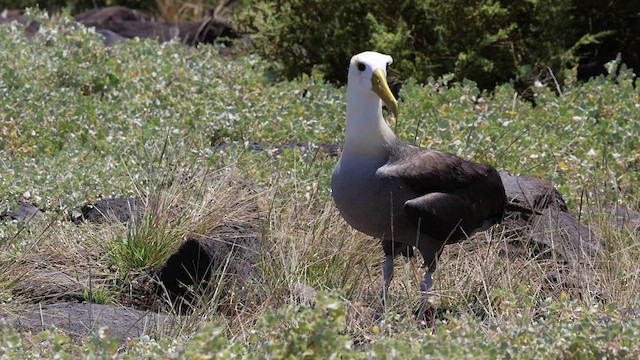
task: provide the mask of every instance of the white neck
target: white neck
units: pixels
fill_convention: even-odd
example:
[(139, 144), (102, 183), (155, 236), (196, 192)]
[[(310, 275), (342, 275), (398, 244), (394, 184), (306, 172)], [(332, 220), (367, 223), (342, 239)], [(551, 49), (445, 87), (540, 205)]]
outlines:
[(347, 86), (347, 117), (345, 144), (343, 151), (343, 155), (348, 155), (369, 156), (380, 158), (387, 157), (389, 153), (389, 148), (393, 143), (397, 141), (397, 137), (387, 124), (382, 115), (382, 106), (380, 98), (373, 92)]

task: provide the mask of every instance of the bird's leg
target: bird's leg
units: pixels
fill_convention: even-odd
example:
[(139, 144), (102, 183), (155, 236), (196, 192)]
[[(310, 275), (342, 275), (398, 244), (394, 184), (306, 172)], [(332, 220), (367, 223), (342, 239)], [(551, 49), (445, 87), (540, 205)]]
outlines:
[(424, 279), (420, 282), (421, 300), (420, 305), (418, 311), (417, 318), (421, 323), (429, 328), (433, 329), (435, 326), (435, 317), (434, 310), (429, 301), (430, 294), (430, 290), (432, 286), (432, 272), (427, 270), (424, 275)]
[(394, 261), (395, 255), (386, 255), (385, 258), (385, 262), (383, 268), (383, 277), (384, 281), (382, 293), (381, 295), (383, 299), (386, 298), (391, 281), (393, 277), (394, 267)]
[(380, 294), (380, 303), (376, 312), (375, 317), (376, 321), (380, 320), (386, 308), (386, 299), (391, 280), (392, 280), (394, 268), (394, 255), (385, 255), (385, 261), (383, 267), (383, 288)]

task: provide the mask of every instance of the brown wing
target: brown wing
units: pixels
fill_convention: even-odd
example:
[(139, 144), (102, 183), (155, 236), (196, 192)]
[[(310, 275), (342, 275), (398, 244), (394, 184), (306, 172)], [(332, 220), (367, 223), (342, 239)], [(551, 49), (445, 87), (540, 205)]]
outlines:
[(404, 207), (405, 214), (410, 221), (419, 222), (421, 231), (437, 239), (453, 241), (461, 239), (487, 224), (498, 222), (502, 216), (506, 202), (506, 195), (499, 175), (493, 167), (465, 160), (449, 153), (424, 149), (406, 144), (396, 156), (392, 157), (388, 164), (380, 168), (377, 173), (379, 176), (393, 179), (414, 193), (416, 197), (405, 202)]

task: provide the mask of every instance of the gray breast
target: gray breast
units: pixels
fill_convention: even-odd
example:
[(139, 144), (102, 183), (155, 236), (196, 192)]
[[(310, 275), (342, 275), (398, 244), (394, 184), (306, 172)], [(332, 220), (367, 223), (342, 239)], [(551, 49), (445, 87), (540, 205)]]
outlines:
[(378, 178), (375, 171), (384, 164), (379, 161), (359, 161), (357, 166), (344, 166), (344, 159), (341, 158), (333, 173), (332, 180), (332, 195), (337, 207), (344, 218), (351, 226), (362, 232), (377, 238), (390, 238), (392, 222), (397, 226), (393, 226), (398, 229), (398, 221), (404, 222), (404, 217), (397, 220), (398, 214), (402, 214), (402, 208), (407, 198), (399, 191), (390, 191), (398, 186), (389, 183), (389, 179)]

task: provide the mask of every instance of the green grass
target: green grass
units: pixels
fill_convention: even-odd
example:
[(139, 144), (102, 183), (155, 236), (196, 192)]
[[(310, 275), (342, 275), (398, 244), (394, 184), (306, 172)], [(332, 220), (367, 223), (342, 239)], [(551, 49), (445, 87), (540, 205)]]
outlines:
[[(107, 332), (99, 332), (77, 345), (56, 329), (33, 335), (3, 327), (0, 331), (0, 353), (10, 358), (38, 357), (203, 358), (337, 357), (346, 358), (541, 358), (637, 357), (640, 322), (627, 309), (640, 307), (640, 279), (636, 263), (640, 255), (638, 232), (614, 225), (604, 206), (610, 203), (639, 210), (640, 130), (637, 117), (640, 94), (628, 71), (578, 84), (570, 73), (559, 94), (545, 88), (536, 89), (535, 105), (520, 100), (510, 85), (499, 86), (493, 94), (481, 93), (473, 83), (451, 84), (444, 78), (420, 85), (410, 80), (402, 89), (397, 134), (403, 139), (489, 163), (514, 173), (540, 177), (553, 183), (563, 194), (575, 214), (581, 205), (599, 209), (581, 220), (606, 241), (604, 259), (586, 266), (597, 275), (590, 283), (553, 284), (544, 277), (557, 270), (579, 279), (582, 271), (545, 256), (505, 251), (508, 244), (498, 227), (465, 244), (449, 246), (435, 275), (436, 302), (449, 312), (441, 315), (434, 336), (417, 328), (411, 316), (418, 301), (419, 261), (397, 261), (387, 317), (377, 326), (370, 317), (381, 282), (382, 251), (376, 242), (346, 226), (330, 200), (329, 178), (336, 159), (314, 150), (284, 149), (280, 155), (247, 149), (254, 140), (277, 145), (296, 143), (341, 143), (344, 129), (345, 92), (312, 77), (289, 82), (274, 82), (264, 61), (254, 55), (220, 56), (211, 45), (188, 49), (179, 44), (134, 40), (105, 49), (98, 36), (64, 19), (52, 19), (32, 40), (25, 39), (19, 26), (0, 26), (0, 63), (12, 65), (0, 68), (0, 205), (10, 208), (17, 199), (31, 201), (47, 212), (44, 218), (25, 223), (0, 223), (0, 311), (12, 311), (34, 300), (13, 294), (17, 286), (31, 279), (34, 260), (44, 258), (77, 269), (90, 269), (92, 281), (83, 294), (86, 301), (136, 303), (126, 291), (136, 275), (159, 266), (186, 237), (198, 237), (219, 225), (246, 219), (248, 203), (256, 202), (263, 218), (262, 293), (254, 303), (238, 304), (236, 298), (211, 294), (201, 295), (192, 316), (178, 319), (174, 332), (155, 339), (143, 337), (120, 347)], [(139, 196), (145, 199), (149, 215), (132, 226), (73, 224), (63, 219), (102, 196)], [(320, 290), (315, 308), (306, 307), (294, 293), (300, 283)], [(235, 145), (222, 151), (221, 142)]]

